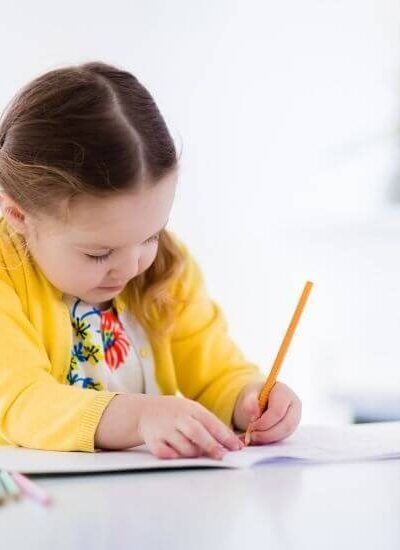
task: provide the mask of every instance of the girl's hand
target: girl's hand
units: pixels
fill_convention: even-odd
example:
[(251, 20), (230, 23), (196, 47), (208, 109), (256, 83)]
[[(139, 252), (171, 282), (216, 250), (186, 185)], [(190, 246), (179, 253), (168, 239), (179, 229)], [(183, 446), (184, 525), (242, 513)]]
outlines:
[[(261, 417), (258, 401), (258, 397), (264, 383), (251, 384), (245, 387), (239, 395), (235, 406), (234, 415), (234, 424), (240, 429), (245, 430), (250, 423), (251, 431), (251, 444), (261, 445), (282, 440), (292, 434), (298, 426), (301, 418), (301, 401), (293, 391), (283, 383), (277, 382), (273, 388), (269, 397), (268, 403), (268, 407)], [(244, 433), (240, 438), (244, 439)]]
[(158, 457), (167, 459), (200, 457), (205, 455), (214, 459), (221, 459), (227, 450), (240, 450), (244, 445), (237, 436), (220, 420), (199, 403), (179, 397), (171, 396), (147, 396), (146, 400), (144, 400), (138, 424), (138, 433), (153, 454)]

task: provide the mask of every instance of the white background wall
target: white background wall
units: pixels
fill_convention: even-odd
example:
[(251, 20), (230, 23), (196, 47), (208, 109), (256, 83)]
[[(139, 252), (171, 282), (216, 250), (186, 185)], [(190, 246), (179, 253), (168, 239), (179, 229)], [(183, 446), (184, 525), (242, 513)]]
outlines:
[(339, 422), (346, 418), (345, 412), (332, 405), (328, 395), (341, 389), (362, 388), (400, 389), (398, 337), (400, 318), (400, 258), (400, 209), (388, 199), (400, 192), (400, 175), (398, 127), (400, 98), (399, 44), (400, 4), (395, 0), (212, 1), (156, 0), (100, 2), (71, 0), (63, 4), (48, 1), (10, 2), (1, 6), (0, 106), (4, 106), (19, 87), (41, 72), (61, 65), (99, 59), (120, 65), (135, 73), (154, 95), (183, 153), (181, 181), (171, 225), (188, 243), (203, 267), (211, 294), (221, 303), (229, 320), (232, 333), (248, 356), (268, 370), (306, 278), (314, 280), (315, 290), (285, 364), (281, 379), (293, 385), (304, 400), (304, 421)]

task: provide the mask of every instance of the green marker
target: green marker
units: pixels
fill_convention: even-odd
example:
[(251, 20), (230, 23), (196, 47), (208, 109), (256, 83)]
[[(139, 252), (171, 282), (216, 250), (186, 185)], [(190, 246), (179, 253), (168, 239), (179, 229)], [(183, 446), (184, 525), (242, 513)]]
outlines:
[(3, 470), (0, 470), (0, 478), (1, 484), (4, 488), (6, 492), (6, 495), (16, 499), (19, 498), (19, 497), (21, 493), (19, 488), (14, 481), (7, 471)]
[(1, 481), (0, 483), (0, 505), (4, 504), (9, 497), (8, 493), (5, 488), (4, 484)]

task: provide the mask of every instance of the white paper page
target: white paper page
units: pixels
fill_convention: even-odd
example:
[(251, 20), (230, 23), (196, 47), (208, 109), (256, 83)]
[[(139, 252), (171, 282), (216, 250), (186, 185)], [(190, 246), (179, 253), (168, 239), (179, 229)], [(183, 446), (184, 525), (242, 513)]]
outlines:
[(350, 460), (371, 460), (385, 458), (400, 458), (400, 422), (335, 427), (313, 426), (303, 426), (288, 440), (271, 445), (251, 447), (238, 452), (228, 453), (221, 462), (205, 458), (193, 459), (162, 460), (152, 456), (144, 446), (125, 451), (116, 451), (89, 453), (41, 451), (10, 447), (0, 447), (0, 468), (28, 473), (69, 473), (178, 468), (199, 467), (246, 468), (253, 465), (288, 458), (321, 462), (334, 462)]
[(287, 458), (317, 462), (330, 462), (385, 459), (390, 458), (400, 458), (400, 422), (351, 425), (334, 427), (330, 426), (301, 426), (296, 433), (285, 441), (266, 446), (252, 447), (240, 452), (230, 453), (223, 461), (237, 467), (247, 467), (255, 464)]
[[(93, 472), (162, 469), (193, 467), (216, 467), (221, 466), (220, 461), (205, 458), (191, 459), (163, 460), (155, 457), (149, 453), (145, 446), (123, 451), (104, 451), (92, 453), (44, 451), (10, 447), (0, 448), (0, 469), (17, 471), (28, 474), (53, 473), (74, 473)], [(233, 466), (223, 465), (228, 468)]]

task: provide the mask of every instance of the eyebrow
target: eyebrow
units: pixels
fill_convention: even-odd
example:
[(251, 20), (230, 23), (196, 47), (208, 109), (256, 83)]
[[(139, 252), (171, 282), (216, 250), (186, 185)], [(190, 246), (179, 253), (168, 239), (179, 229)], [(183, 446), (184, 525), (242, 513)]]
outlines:
[[(103, 245), (96, 243), (86, 244), (80, 243), (75, 243), (75, 246), (81, 248), (95, 250), (93, 249), (106, 250), (115, 250), (115, 247), (114, 247), (107, 245)], [(146, 239), (140, 244), (142, 244), (156, 236), (160, 234), (163, 229), (167, 226), (169, 220), (166, 220), (168, 221), (164, 224), (162, 228), (152, 235)]]

